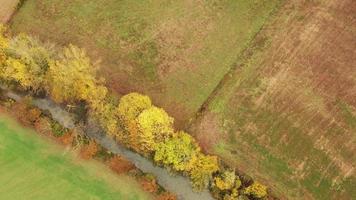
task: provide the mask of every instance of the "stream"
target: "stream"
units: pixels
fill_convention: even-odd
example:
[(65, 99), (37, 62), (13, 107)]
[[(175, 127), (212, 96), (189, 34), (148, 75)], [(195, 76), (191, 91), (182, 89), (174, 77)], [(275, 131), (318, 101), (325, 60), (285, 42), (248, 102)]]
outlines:
[[(180, 175), (172, 176), (167, 169), (154, 165), (152, 161), (126, 148), (122, 145), (118, 144), (115, 140), (98, 131), (94, 129), (88, 129), (85, 133), (87, 136), (93, 139), (102, 146), (112, 152), (123, 156), (130, 161), (135, 164), (135, 166), (144, 172), (153, 174), (157, 179), (158, 183), (162, 186), (167, 190), (177, 195), (178, 199), (183, 200), (213, 200), (213, 198), (207, 189), (206, 189), (201, 192), (197, 192), (193, 191), (190, 181), (188, 178)], [(33, 101), (34, 106), (38, 107), (39, 109), (48, 111), (51, 114), (52, 118), (64, 127), (72, 130), (75, 126), (74, 120), (74, 116), (49, 99), (38, 99), (34, 98)], [(9, 91), (4, 94), (18, 102), (22, 99), (22, 95)]]

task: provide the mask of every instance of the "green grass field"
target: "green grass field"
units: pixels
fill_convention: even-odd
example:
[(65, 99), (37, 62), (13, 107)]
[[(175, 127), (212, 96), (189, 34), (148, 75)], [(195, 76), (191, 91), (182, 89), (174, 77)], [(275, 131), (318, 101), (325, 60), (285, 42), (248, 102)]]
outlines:
[(92, 58), (101, 60), (102, 71), (108, 81), (108, 85), (120, 93), (126, 93), (130, 91), (139, 91), (150, 95), (156, 104), (162, 106), (177, 119), (179, 125), (193, 117), (193, 116), (237, 59), (239, 53), (246, 47), (268, 18), (269, 14), (275, 9), (281, 0), (218, 0), (196, 1), (186, 0), (178, 1), (164, 0), (142, 1), (124, 0), (120, 1), (114, 0), (101, 1), (92, 0), (28, 0), (22, 7), (12, 21), (11, 28), (16, 33), (25, 32), (38, 36), (42, 39), (63, 44), (73, 43), (87, 49)]
[(138, 186), (126, 176), (117, 176), (98, 163), (86, 161), (82, 161), (74, 157), (73, 153), (63, 149), (29, 130), (19, 128), (19, 125), (5, 118), (0, 116), (0, 199), (3, 200), (17, 199), (55, 200), (100, 199), (104, 200), (115, 199), (129, 200), (144, 199), (149, 199), (145, 193), (138, 189)]
[[(340, 6), (333, 0), (317, 2), (289, 2), (258, 36), (253, 44), (238, 63), (235, 71), (228, 76), (217, 92), (213, 96), (201, 118), (195, 122), (192, 131), (209, 152), (216, 154), (232, 165), (261, 181), (271, 186), (278, 196), (290, 199), (315, 199), (326, 200), (338, 199), (347, 200), (356, 199), (355, 150), (356, 134), (356, 85), (355, 56), (353, 52), (343, 49), (352, 49), (356, 42), (352, 31), (339, 24), (353, 24), (349, 16), (355, 16), (351, 8), (352, 1), (346, 1)], [(324, 13), (334, 13), (332, 18)], [(315, 14), (310, 10), (319, 10)]]

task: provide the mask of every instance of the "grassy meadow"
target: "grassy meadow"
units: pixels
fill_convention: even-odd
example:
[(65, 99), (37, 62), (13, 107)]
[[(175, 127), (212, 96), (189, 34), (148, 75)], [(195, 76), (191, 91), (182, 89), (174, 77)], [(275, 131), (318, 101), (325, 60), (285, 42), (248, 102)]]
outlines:
[(124, 94), (133, 91), (137, 91), (147, 94), (152, 97), (155, 103), (163, 107), (177, 119), (177, 124), (181, 125), (193, 117), (196, 112), (235, 62), (240, 52), (247, 47), (254, 36), (267, 20), (270, 14), (279, 4), (282, 0), (217, 0), (197, 1), (185, 0), (179, 1), (163, 0), (143, 1), (121, 0), (123, 1), (111, 0), (102, 1), (92, 0), (30, 0), (25, 2), (11, 23), (12, 30), (16, 33), (25, 32), (37, 36), (43, 40), (65, 44), (72, 43), (85, 48), (94, 60), (100, 60), (101, 71), (107, 80), (110, 87), (119, 93)]
[(226, 79), (211, 99), (201, 117), (194, 123), (192, 131), (207, 151), (218, 155), (225, 160), (258, 180), (270, 185), (278, 196), (290, 199), (318, 199), (322, 200), (333, 199), (355, 199), (356, 178), (354, 169), (356, 161), (355, 149), (356, 135), (356, 75), (354, 53), (346, 50), (355, 47), (356, 41), (352, 29), (344, 28), (352, 26), (352, 20), (348, 17), (354, 14), (351, 0), (339, 5), (335, 0), (305, 3), (289, 1), (260, 34), (238, 62), (236, 68)]
[(73, 153), (63, 149), (52, 142), (36, 134), (31, 131), (20, 128), (18, 124), (4, 118), (4, 116), (0, 116), (0, 199), (14, 199), (59, 200), (66, 199), (70, 200), (85, 199), (101, 199), (105, 200), (114, 199), (130, 200), (149, 199), (148, 195), (140, 190), (138, 186), (126, 176), (119, 176), (113, 173), (108, 169), (96, 162), (82, 161), (75, 157)]

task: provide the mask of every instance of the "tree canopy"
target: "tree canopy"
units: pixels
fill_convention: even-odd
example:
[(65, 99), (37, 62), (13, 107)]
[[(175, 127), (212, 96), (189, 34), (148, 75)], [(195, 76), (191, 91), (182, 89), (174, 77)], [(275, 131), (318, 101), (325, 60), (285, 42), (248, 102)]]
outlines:
[(179, 131), (179, 132), (175, 134), (172, 138), (170, 138), (163, 142), (158, 143), (155, 153), (154, 160), (159, 163), (161, 163), (167, 166), (171, 166), (174, 169), (178, 171), (184, 171), (188, 169), (191, 159), (199, 153), (200, 149), (194, 139), (190, 135), (183, 131)]

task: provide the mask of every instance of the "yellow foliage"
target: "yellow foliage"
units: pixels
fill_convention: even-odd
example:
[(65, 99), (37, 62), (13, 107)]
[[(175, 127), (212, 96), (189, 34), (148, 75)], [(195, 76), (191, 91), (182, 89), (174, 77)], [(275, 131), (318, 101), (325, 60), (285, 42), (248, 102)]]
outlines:
[[(22, 34), (11, 39), (8, 44), (5, 51), (2, 52), (7, 54), (5, 55), (11, 59), (6, 67), (11, 69), (3, 69), (4, 76), (7, 76), (11, 81), (11, 79), (17, 82), (25, 89), (35, 93), (39, 91), (44, 89), (43, 86), (46, 85), (46, 74), (52, 52), (50, 47), (44, 45), (38, 41), (26, 35)], [(5, 74), (8, 72), (13, 71), (12, 66), (16, 65), (17, 69), (16, 76), (10, 77), (15, 74)], [(21, 67), (21, 70), (18, 68)]]
[(232, 200), (237, 198), (239, 194), (238, 190), (241, 186), (241, 182), (238, 176), (237, 177), (234, 171), (223, 171), (221, 174), (221, 172), (217, 175), (215, 175), (213, 183), (213, 189), (216, 193), (217, 194), (223, 196), (223, 200)]
[(199, 153), (200, 149), (194, 139), (188, 134), (183, 131), (179, 131), (181, 132), (176, 133), (173, 137), (163, 142), (157, 143), (154, 159), (155, 161), (163, 164), (166, 166), (172, 166), (174, 170), (181, 171), (186, 171), (188, 167), (190, 161), (195, 155), (195, 154)]
[(44, 81), (46, 69), (42, 67), (49, 58), (47, 50), (43, 48), (39, 42), (25, 35), (21, 35), (9, 40), (3, 35), (4, 28), (0, 25), (0, 77), (6, 81), (14, 81), (18, 83), (23, 89), (30, 90), (36, 92), (44, 85)]
[(0, 24), (0, 52), (2, 48), (3, 49), (4, 49), (8, 47), (8, 39), (5, 37), (4, 33), (5, 35), (6, 27), (4, 25)]
[(19, 83), (22, 87), (27, 88), (31, 87), (32, 83), (32, 81), (34, 77), (29, 76), (26, 65), (25, 65), (20, 61), (16, 59), (12, 58), (8, 58), (5, 62), (5, 68), (3, 68), (1, 77), (9, 81), (15, 81)]
[(131, 93), (124, 96), (120, 99), (119, 105), (117, 109), (117, 113), (120, 118), (124, 120), (124, 122), (128, 122), (135, 119), (142, 111), (151, 107), (152, 105), (150, 98), (147, 96), (136, 93)]
[[(231, 190), (231, 195), (230, 196), (234, 198), (237, 198), (239, 194), (238, 188), (241, 186), (236, 186)], [(241, 181), (240, 184), (241, 185)]]
[(0, 77), (4, 76), (2, 75), (4, 70), (3, 68), (4, 68), (5, 63), (7, 59), (7, 57), (5, 53), (0, 49)]
[(5, 28), (1, 23), (0, 26), (0, 68), (1, 66), (0, 71), (0, 76), (2, 72), (1, 69), (3, 66), (7, 58), (7, 57), (4, 51), (5, 51), (5, 50), (8, 46), (8, 39), (4, 36)]
[(263, 198), (267, 196), (267, 187), (262, 184), (258, 182), (254, 182), (254, 183), (245, 189), (244, 192), (245, 194), (250, 195), (256, 198)]
[(94, 97), (92, 91), (97, 89), (98, 82), (96, 76), (96, 71), (90, 62), (90, 59), (86, 56), (85, 51), (81, 49), (70, 44), (66, 49), (65, 47), (62, 56), (61, 54), (61, 59), (50, 63), (49, 74), (50, 84), (49, 88), (49, 92), (54, 100), (59, 103), (67, 101), (69, 102), (73, 102), (81, 100), (87, 100)]
[(218, 176), (214, 178), (214, 183), (216, 187), (220, 190), (228, 190), (232, 189), (235, 185), (236, 176), (234, 171), (226, 171), (222, 173), (221, 176)]
[(139, 137), (139, 141), (141, 145), (141, 150), (146, 153), (152, 153), (155, 149), (155, 145), (160, 142), (164, 141), (172, 136), (174, 131), (173, 128), (173, 118), (169, 117), (167, 113), (162, 109), (153, 106), (153, 107), (147, 109), (142, 112), (136, 119), (138, 127), (139, 133), (140, 131)]
[(126, 135), (126, 134), (122, 136), (123, 138), (122, 142), (129, 146), (131, 148), (138, 152), (141, 152), (140, 134), (140, 133), (138, 129), (138, 126), (136, 121), (131, 121), (126, 124), (127, 127), (126, 127), (128, 135)]
[(212, 156), (206, 155), (199, 153), (191, 159), (191, 161), (189, 165), (189, 172), (192, 183), (195, 189), (200, 190), (206, 188), (210, 181), (214, 172), (218, 171), (219, 167), (218, 165), (218, 161), (216, 156)]
[(93, 115), (93, 116), (99, 123), (104, 130), (110, 135), (117, 135), (118, 131), (117, 126), (118, 128), (117, 122), (114, 111), (115, 106), (109, 102), (100, 99), (96, 101), (91, 101), (89, 104), (90, 111)]

